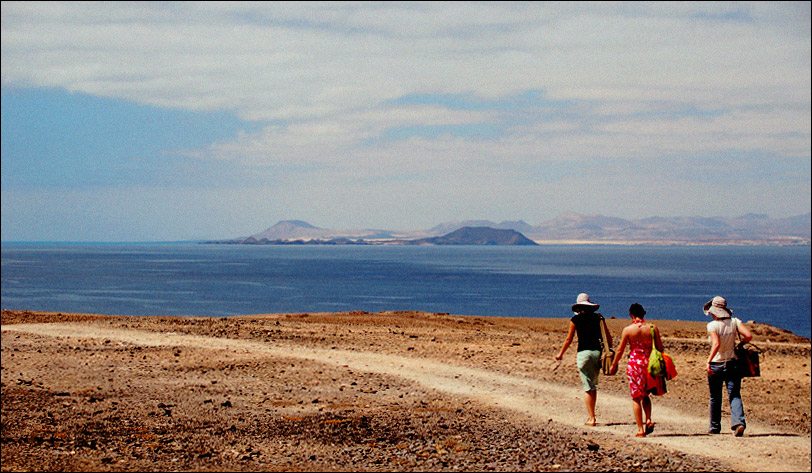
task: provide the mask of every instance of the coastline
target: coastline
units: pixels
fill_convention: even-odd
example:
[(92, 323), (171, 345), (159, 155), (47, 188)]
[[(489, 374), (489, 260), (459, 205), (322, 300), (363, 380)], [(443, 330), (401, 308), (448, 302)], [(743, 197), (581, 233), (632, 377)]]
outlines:
[[(794, 246), (812, 246), (812, 239), (799, 238), (751, 239), (688, 240), (653, 239), (649, 240), (581, 239), (529, 239), (534, 245), (549, 245), (574, 246), (597, 245), (642, 246), (775, 246), (779, 247)], [(253, 246), (278, 245), (324, 245), (339, 246), (343, 245), (392, 246), (443, 246), (444, 244), (402, 239), (377, 239), (351, 238), (342, 237), (333, 239), (305, 238), (253, 241), (229, 240), (208, 240), (193, 242), (198, 244), (213, 245), (249, 245)], [(466, 244), (457, 245), (478, 246), (489, 246), (486, 244)], [(493, 246), (522, 246), (513, 244), (499, 244)]]
[(757, 240), (730, 240), (708, 241), (696, 240), (698, 241), (672, 240), (536, 240), (532, 240), (539, 245), (611, 245), (634, 246), (783, 246), (808, 246), (812, 245), (812, 240), (801, 238), (795, 239)]
[[(750, 470), (809, 471), (809, 452), (794, 444), (810, 441), (810, 341), (764, 324), (754, 324), (755, 343), (763, 349), (762, 377), (744, 380), (743, 394), (750, 427), (744, 438), (706, 436), (707, 387), (700, 365), (708, 353), (704, 323), (657, 320), (668, 353), (674, 357), (680, 375), (668, 384), (669, 393), (653, 400), (657, 431), (646, 439), (633, 439), (634, 425), (624, 371), (599, 381), (598, 428), (585, 428), (572, 349), (558, 368), (551, 360), (566, 336), (567, 320), (465, 316), (419, 312), (261, 314), (230, 317), (149, 317), (2, 311), (3, 469), (179, 470), (435, 470), (694, 471)], [(626, 320), (608, 320), (610, 331), (617, 336)]]
[[(595, 239), (530, 239), (538, 245), (580, 246), (585, 245), (663, 246), (812, 246), (812, 239), (802, 238), (758, 239), (730, 240), (695, 240), (691, 241), (681, 240), (619, 240), (609, 239), (605, 240)], [(151, 245), (208, 244), (212, 245), (225, 244), (242, 244), (233, 242), (225, 243), (229, 240), (216, 240), (197, 239), (191, 240), (166, 241), (162, 240), (148, 241), (23, 241), (13, 240), (0, 242), (0, 245), (18, 246), (23, 245), (86, 245)], [(375, 239), (363, 239), (370, 244), (384, 246), (392, 240)], [(287, 243), (298, 241), (305, 242), (320, 241), (316, 238), (283, 240)]]

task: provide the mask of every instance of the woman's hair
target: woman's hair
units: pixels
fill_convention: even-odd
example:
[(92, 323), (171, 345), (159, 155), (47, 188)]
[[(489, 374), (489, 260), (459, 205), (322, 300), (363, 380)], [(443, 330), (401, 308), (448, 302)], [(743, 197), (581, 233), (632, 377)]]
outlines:
[(646, 312), (643, 308), (639, 303), (634, 303), (630, 306), (629, 311), (629, 313), (635, 317), (642, 319), (645, 316)]

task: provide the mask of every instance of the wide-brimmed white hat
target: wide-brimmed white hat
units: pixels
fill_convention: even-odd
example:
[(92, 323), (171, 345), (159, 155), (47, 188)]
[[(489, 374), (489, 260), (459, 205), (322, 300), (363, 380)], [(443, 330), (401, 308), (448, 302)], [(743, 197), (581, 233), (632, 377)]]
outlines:
[(595, 309), (599, 308), (599, 304), (591, 303), (588, 293), (582, 293), (577, 296), (576, 304), (573, 305), (572, 308), (573, 311), (577, 311), (579, 307), (591, 309)]
[(719, 318), (726, 318), (731, 317), (733, 311), (727, 308), (726, 299), (720, 296), (716, 296), (711, 300), (704, 304), (703, 311), (706, 315), (713, 315)]

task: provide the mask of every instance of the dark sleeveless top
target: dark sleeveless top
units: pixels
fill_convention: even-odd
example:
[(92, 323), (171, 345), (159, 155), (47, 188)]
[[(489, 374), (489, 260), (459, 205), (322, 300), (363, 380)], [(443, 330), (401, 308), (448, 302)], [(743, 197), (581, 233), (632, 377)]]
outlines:
[(601, 328), (600, 324), (602, 319), (602, 315), (596, 312), (585, 312), (574, 315), (571, 319), (575, 326), (578, 339), (578, 346), (577, 351), (592, 350), (601, 351)]

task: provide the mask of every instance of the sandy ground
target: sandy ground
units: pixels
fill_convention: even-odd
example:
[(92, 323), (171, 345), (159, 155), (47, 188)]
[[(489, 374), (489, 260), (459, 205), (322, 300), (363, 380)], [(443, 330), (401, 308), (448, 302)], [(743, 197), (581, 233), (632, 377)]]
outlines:
[[(666, 352), (673, 356), (680, 375), (668, 383), (668, 394), (653, 398), (655, 433), (638, 440), (624, 371), (600, 379), (597, 427), (588, 427), (572, 347), (560, 364), (553, 360), (566, 335), (567, 319), (518, 319), (409, 312), (262, 315), (224, 318), (126, 317), (2, 311), (2, 470), (75, 471), (347, 471), (810, 471), (810, 341), (764, 324), (751, 324), (757, 345), (763, 349), (762, 377), (744, 379), (743, 391), (748, 427), (744, 437), (707, 434), (707, 384), (703, 370), (708, 348), (703, 323), (654, 320), (663, 334)], [(626, 320), (608, 320), (610, 329), (617, 337)], [(723, 410), (723, 427), (730, 425)]]

